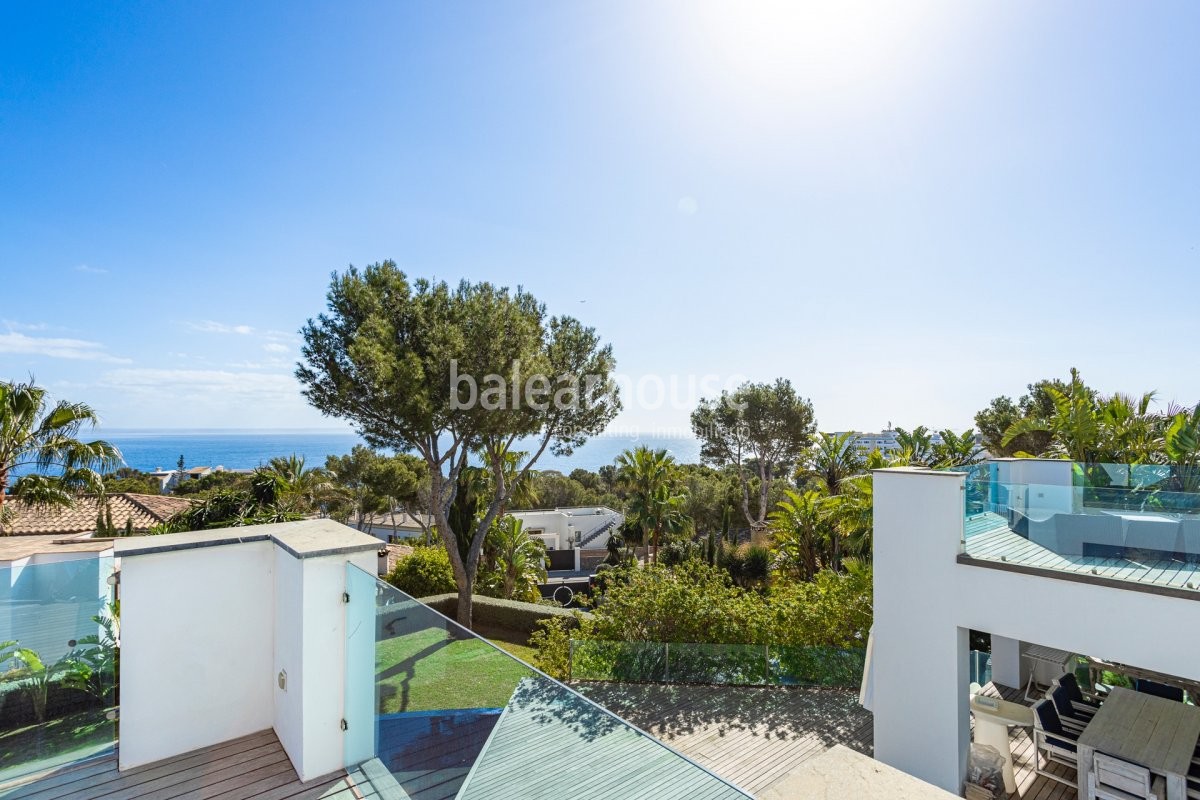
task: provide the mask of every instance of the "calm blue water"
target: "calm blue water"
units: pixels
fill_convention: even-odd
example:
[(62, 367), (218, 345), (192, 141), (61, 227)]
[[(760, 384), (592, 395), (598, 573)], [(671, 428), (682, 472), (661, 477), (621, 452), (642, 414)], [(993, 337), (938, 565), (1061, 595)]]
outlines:
[[(221, 466), (231, 469), (246, 469), (262, 465), (274, 457), (295, 454), (304, 457), (310, 466), (323, 466), (327, 455), (344, 455), (362, 441), (352, 433), (312, 431), (265, 430), (249, 431), (189, 430), (142, 430), (108, 429), (95, 434), (95, 438), (104, 438), (119, 447), (128, 466), (145, 471), (174, 468), (181, 454), (188, 466)], [(568, 458), (558, 458), (547, 452), (537, 462), (538, 469), (555, 469), (566, 472), (579, 467), (592, 470), (613, 462), (621, 451), (643, 444), (655, 448), (666, 448), (680, 463), (696, 463), (699, 459), (699, 443), (691, 438), (659, 436), (606, 435), (593, 438)]]

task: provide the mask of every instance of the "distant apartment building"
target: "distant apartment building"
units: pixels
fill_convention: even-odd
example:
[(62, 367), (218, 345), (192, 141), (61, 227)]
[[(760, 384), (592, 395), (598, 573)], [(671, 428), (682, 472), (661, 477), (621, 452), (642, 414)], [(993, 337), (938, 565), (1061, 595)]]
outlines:
[[(864, 455), (878, 449), (886, 455), (899, 452), (903, 449), (898, 440), (898, 435), (896, 430), (890, 428), (877, 432), (856, 432), (851, 444)], [(931, 445), (939, 445), (943, 443), (943, 438), (939, 433), (931, 431), (929, 435)], [(981, 435), (975, 434), (976, 444), (983, 444)], [(841, 435), (845, 432), (840, 432), (836, 435)]]

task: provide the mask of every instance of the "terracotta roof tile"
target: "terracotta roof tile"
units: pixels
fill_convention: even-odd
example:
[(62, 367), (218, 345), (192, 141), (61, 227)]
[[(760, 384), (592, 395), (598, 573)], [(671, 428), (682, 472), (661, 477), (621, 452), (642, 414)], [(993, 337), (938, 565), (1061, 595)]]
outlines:
[[(86, 496), (77, 499), (72, 508), (51, 508), (13, 503), (14, 518), (8, 528), (12, 535), (65, 535), (95, 531), (99, 507), (96, 496)], [(183, 498), (170, 496), (123, 493), (108, 496), (114, 527), (122, 530), (130, 518), (135, 532), (144, 532), (190, 506), (193, 501)]]

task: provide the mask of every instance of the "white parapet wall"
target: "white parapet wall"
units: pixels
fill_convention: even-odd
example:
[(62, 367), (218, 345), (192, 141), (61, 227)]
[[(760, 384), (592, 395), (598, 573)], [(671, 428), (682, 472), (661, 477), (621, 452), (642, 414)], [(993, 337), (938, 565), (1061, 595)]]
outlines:
[(1025, 574), (998, 563), (986, 566), (958, 563), (963, 534), (963, 474), (904, 468), (874, 472), (874, 614), (872, 668), (875, 757), (956, 794), (962, 785), (969, 742), (969, 707), (967, 697), (968, 630), (990, 632), (998, 645), (997, 679), (1023, 678), (1014, 650), (1018, 642), (1030, 642), (1137, 666), (1200, 681), (1200, 663), (1190, 631), (1200, 630), (1200, 593), (1191, 596), (1101, 585), (1076, 576)]
[(373, 574), (378, 540), (327, 519), (223, 530), (118, 540), (115, 552), (121, 561), (122, 637), (120, 769), (128, 769), (263, 730), (274, 729), (300, 778), (306, 781), (335, 771), (345, 766), (342, 729), (346, 648), (345, 588), (347, 563)]

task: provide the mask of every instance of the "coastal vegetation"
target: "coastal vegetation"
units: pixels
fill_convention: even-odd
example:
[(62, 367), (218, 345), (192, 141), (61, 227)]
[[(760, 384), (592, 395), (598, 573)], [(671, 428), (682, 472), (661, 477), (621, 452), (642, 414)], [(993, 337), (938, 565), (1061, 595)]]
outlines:
[(45, 389), (30, 383), (0, 382), (0, 534), (7, 533), (12, 514), (10, 502), (32, 505), (66, 507), (73, 504), (75, 496), (85, 492), (100, 493), (105, 489), (101, 471), (120, 466), (121, 456), (117, 448), (103, 440), (83, 441), (78, 437), (85, 428), (94, 428), (99, 421), (96, 413), (89, 405), (62, 400), (52, 405)]
[[(544, 451), (566, 456), (590, 436), (602, 431), (621, 408), (611, 373), (615, 364), (610, 347), (603, 345), (594, 330), (567, 316), (548, 317), (544, 306), (527, 292), (463, 281), (457, 287), (421, 280), (412, 281), (390, 261), (333, 275), (326, 310), (302, 328), (304, 362), (295, 372), (310, 403), (324, 414), (351, 421), (370, 446), (414, 453), (425, 461), (429, 477), (428, 512), (449, 555), (459, 593), (458, 622), (470, 626), (473, 591), (487, 534)], [(473, 456), (489, 472), (490, 482), (463, 552), (450, 519), (463, 471)], [(515, 441), (532, 439), (536, 443), (514, 472), (508, 456)], [(524, 402), (508, 402), (510, 386), (516, 396), (536, 382), (526, 375), (541, 378)]]
[(1085, 469), (1104, 463), (1163, 465), (1173, 467), (1174, 489), (1185, 491), (1200, 490), (1200, 404), (1190, 407), (1171, 405), (1160, 411), (1153, 408), (1157, 393), (1150, 391), (1135, 395), (1116, 393), (1107, 396), (1086, 384), (1078, 371), (1073, 369), (1067, 381), (1044, 380), (1028, 386), (1028, 393), (1015, 402), (1006, 396), (998, 397), (976, 416), (985, 448), (994, 455), (1033, 456), (1068, 459), (1081, 463)]

